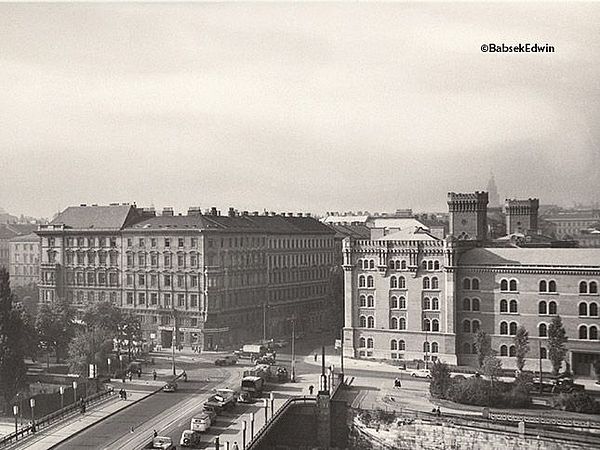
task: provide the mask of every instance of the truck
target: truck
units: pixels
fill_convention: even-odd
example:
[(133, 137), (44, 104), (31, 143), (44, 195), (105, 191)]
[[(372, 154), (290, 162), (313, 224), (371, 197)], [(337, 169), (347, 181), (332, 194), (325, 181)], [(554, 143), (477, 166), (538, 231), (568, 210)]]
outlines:
[(259, 397), (262, 393), (264, 389), (265, 380), (259, 376), (253, 375), (248, 376), (244, 376), (241, 383), (241, 389), (242, 393), (247, 393), (253, 398)]
[(229, 389), (217, 389), (215, 394), (210, 397), (204, 404), (206, 406), (211, 406), (217, 411), (221, 411), (225, 409), (232, 408), (235, 406), (236, 394), (233, 390)]
[(212, 419), (208, 413), (201, 413), (201, 414), (192, 418), (190, 424), (190, 428), (192, 431), (203, 432), (208, 430), (212, 424)]
[(266, 346), (258, 344), (246, 344), (239, 350), (234, 352), (234, 355), (241, 359), (249, 359), (253, 360), (259, 358), (267, 353), (267, 349)]

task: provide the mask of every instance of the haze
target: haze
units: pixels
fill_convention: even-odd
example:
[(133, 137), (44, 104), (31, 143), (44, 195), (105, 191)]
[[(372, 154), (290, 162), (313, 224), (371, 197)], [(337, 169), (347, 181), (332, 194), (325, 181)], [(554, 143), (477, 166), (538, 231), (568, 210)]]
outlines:
[[(172, 206), (183, 212), (190, 205), (251, 210), (295, 211), (392, 210), (398, 208), (445, 211), (446, 192), (485, 189), (492, 170), (502, 197), (540, 197), (542, 203), (597, 202), (600, 198), (599, 152), (600, 84), (600, 3), (500, 4), (451, 3), (315, 4), (135, 3), (131, 4), (0, 4), (0, 146), (1, 152), (0, 205), (10, 212), (46, 217), (70, 205), (82, 203), (136, 202), (141, 206)], [(479, 46), (489, 42), (510, 44), (531, 42), (555, 46), (555, 54), (482, 54)]]

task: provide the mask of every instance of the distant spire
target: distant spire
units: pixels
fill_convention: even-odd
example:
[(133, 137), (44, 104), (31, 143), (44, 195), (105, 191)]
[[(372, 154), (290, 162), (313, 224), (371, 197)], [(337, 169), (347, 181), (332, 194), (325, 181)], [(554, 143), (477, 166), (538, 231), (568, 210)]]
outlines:
[(494, 175), (492, 171), (490, 171), (490, 179), (487, 187), (489, 202), (489, 207), (497, 207), (501, 206), (500, 203), (500, 196), (499, 196), (495, 180)]

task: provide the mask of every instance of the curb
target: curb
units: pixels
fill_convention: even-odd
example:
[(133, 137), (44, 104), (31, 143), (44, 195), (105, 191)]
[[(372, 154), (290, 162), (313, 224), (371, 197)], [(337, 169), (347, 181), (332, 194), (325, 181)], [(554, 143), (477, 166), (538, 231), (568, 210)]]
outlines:
[[(91, 428), (97, 424), (102, 422), (108, 418), (140, 402), (145, 399), (150, 397), (161, 391), (164, 385), (163, 385), (146, 396), (140, 398), (130, 403), (124, 407), (107, 415), (75, 432), (66, 438), (54, 444), (50, 447), (48, 447), (48, 450), (54, 449), (65, 442), (74, 437)], [(183, 376), (183, 371), (180, 375), (176, 376), (173, 380), (177, 380)]]

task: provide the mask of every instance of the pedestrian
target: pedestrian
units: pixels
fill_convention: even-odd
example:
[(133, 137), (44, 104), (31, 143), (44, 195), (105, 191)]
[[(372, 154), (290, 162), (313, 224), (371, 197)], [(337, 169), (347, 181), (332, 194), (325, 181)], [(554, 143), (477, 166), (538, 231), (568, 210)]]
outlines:
[(141, 368), (142, 367), (138, 368), (137, 372), (138, 378), (141, 378), (142, 370)]
[(119, 395), (120, 399), (123, 399), (123, 389), (120, 389), (119, 391)]
[(126, 400), (127, 400), (127, 393), (125, 389), (123, 389), (123, 399)]
[(234, 442), (234, 444), (232, 450), (239, 450), (239, 446), (238, 446), (237, 442)]
[(439, 406), (438, 405), (437, 412), (437, 416), (440, 417), (441, 415), (441, 410)]
[(126, 383), (126, 376), (124, 372), (122, 375), (122, 382), (125, 383)]
[(155, 382), (157, 378), (157, 374), (156, 370), (153, 370), (153, 379)]
[(317, 362), (318, 356), (319, 355), (315, 353), (314, 357), (314, 361)]
[(131, 426), (130, 429), (130, 433), (134, 433), (134, 426)]
[(128, 377), (130, 382), (132, 381), (133, 375), (131, 371), (128, 372)]
[(311, 385), (309, 387), (309, 395), (313, 395), (314, 387), (315, 386)]
[(155, 439), (158, 435), (158, 433), (156, 429), (154, 429), (153, 432), (153, 436)]
[(36, 428), (35, 423), (36, 422), (32, 421), (30, 423), (30, 428), (32, 433), (35, 433), (36, 432)]
[(85, 401), (83, 398), (80, 398), (80, 406), (81, 414), (84, 414), (86, 410), (86, 406)]

